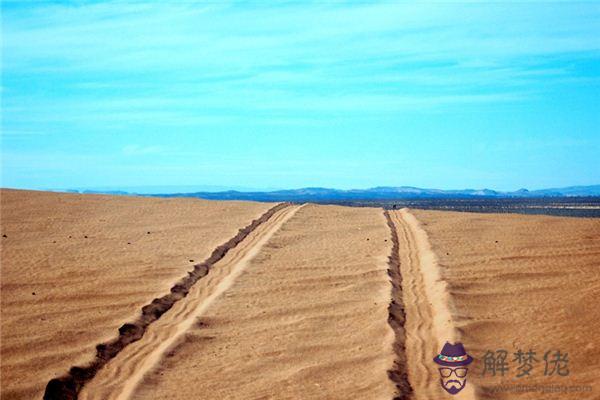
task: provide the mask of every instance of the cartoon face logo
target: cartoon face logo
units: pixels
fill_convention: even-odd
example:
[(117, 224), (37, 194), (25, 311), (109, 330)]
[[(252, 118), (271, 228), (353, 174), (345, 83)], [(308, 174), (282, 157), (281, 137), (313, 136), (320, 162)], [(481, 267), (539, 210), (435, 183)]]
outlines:
[(462, 343), (451, 344), (446, 342), (439, 355), (434, 358), (434, 362), (441, 366), (439, 368), (441, 386), (449, 393), (453, 395), (458, 393), (463, 389), (466, 384), (468, 368), (466, 366), (472, 362), (473, 358), (467, 354)]

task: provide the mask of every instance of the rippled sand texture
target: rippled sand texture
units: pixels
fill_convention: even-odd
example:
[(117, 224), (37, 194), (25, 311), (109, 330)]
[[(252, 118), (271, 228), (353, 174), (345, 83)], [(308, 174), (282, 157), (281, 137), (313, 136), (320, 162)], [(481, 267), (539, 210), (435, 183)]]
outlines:
[[(475, 360), (469, 369), (468, 385), (455, 400), (496, 399), (598, 399), (600, 375), (600, 223), (598, 219), (408, 210), (389, 210), (329, 206), (83, 195), (1, 190), (1, 357), (1, 398), (14, 399), (41, 398), (48, 380), (64, 376), (71, 366), (87, 366), (95, 358), (95, 346), (115, 339), (119, 327), (140, 317), (142, 307), (167, 294), (174, 301), (158, 315), (152, 305), (144, 308), (144, 316), (153, 316), (146, 325), (127, 325), (122, 337), (137, 339), (112, 353), (102, 346), (93, 375), (79, 381), (79, 400), (154, 399), (389, 399), (435, 400), (451, 396), (440, 388), (437, 367), (432, 361), (445, 341), (462, 341)], [(486, 351), (507, 350), (507, 370), (503, 376), (483, 367)], [(544, 377), (546, 351), (568, 353), (568, 376), (559, 376), (551, 363)], [(516, 377), (520, 372), (514, 352), (536, 351), (531, 377)], [(179, 284), (192, 268), (196, 272)]]
[(192, 265), (208, 257), (213, 249), (233, 236), (243, 227), (269, 209), (273, 204), (245, 202), (212, 202), (194, 199), (162, 199), (1, 190), (1, 210), (2, 247), (1, 258), (1, 398), (26, 399), (41, 398), (47, 381), (66, 372), (73, 365), (81, 365), (91, 360), (95, 353), (95, 346), (116, 336), (119, 326), (138, 317), (142, 306), (154, 298), (168, 293), (172, 285), (192, 269)]
[[(447, 281), (453, 307), (454, 319), (467, 349), (476, 359), (469, 373), (470, 381), (481, 388), (479, 398), (504, 399), (597, 399), (600, 394), (600, 288), (600, 220), (593, 219), (514, 215), (464, 213), (410, 210), (421, 221), (439, 261), (443, 279)], [(544, 353), (550, 349), (568, 353), (569, 376), (545, 375)], [(490, 369), (483, 377), (484, 364), (483, 357), (487, 350), (506, 350), (509, 369), (502, 379), (498, 368), (496, 377), (490, 375)], [(513, 354), (520, 349), (525, 352), (533, 349), (539, 362), (534, 362), (530, 377), (517, 378), (519, 364)], [(592, 392), (544, 393), (540, 391), (524, 392), (516, 385), (543, 386), (550, 390), (552, 385), (563, 387), (592, 386)], [(508, 385), (503, 392), (493, 392), (502, 385)], [(554, 364), (550, 364), (549, 374)]]
[(381, 210), (307, 205), (295, 213), (272, 237), (249, 263), (222, 296), (216, 298), (177, 345), (171, 348), (153, 372), (146, 377), (133, 395), (135, 399), (167, 398), (172, 399), (206, 398), (221, 399), (392, 399), (395, 388), (386, 374), (393, 361), (392, 343), (395, 338), (387, 322), (390, 287), (387, 271), (387, 259), (391, 250), (390, 232)]

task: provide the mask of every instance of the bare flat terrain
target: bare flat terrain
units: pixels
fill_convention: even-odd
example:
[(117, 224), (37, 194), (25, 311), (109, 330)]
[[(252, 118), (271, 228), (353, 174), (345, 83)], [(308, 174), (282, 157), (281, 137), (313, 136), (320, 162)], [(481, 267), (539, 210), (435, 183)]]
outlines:
[(156, 297), (166, 294), (174, 283), (192, 269), (193, 261), (199, 262), (208, 257), (213, 249), (236, 234), (238, 230), (266, 211), (272, 204), (245, 202), (215, 202), (192, 199), (162, 199), (1, 190), (1, 229), (3, 233), (1, 259), (1, 397), (8, 399), (26, 399), (41, 398), (47, 383), (50, 379), (66, 372), (73, 365), (85, 364), (94, 356), (96, 345), (115, 336), (119, 327), (137, 316), (142, 306)]

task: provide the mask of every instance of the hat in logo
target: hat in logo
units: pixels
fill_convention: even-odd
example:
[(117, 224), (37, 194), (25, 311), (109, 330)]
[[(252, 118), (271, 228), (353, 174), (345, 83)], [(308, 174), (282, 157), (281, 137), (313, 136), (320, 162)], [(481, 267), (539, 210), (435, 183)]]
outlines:
[(473, 361), (473, 358), (467, 354), (462, 343), (452, 344), (446, 342), (443, 347), (440, 354), (433, 359), (434, 362), (440, 365), (450, 367), (461, 366), (465, 366), (469, 364)]

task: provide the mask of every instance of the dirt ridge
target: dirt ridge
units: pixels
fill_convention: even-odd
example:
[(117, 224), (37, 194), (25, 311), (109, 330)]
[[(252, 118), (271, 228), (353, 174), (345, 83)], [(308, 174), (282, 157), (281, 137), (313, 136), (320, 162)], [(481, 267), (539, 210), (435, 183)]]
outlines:
[(384, 210), (384, 215), (391, 233), (392, 249), (391, 253), (388, 258), (388, 274), (392, 283), (391, 300), (388, 309), (389, 313), (388, 322), (395, 334), (395, 338), (393, 346), (395, 355), (393, 369), (388, 371), (388, 376), (395, 383), (398, 393), (393, 400), (404, 400), (410, 398), (412, 391), (408, 378), (405, 342), (406, 334), (404, 327), (406, 316), (403, 301), (401, 285), (402, 285), (402, 276), (400, 272), (399, 240), (396, 228), (388, 211)]
[(118, 337), (106, 343), (102, 343), (96, 346), (97, 353), (94, 360), (85, 367), (74, 366), (62, 377), (51, 379), (47, 384), (44, 395), (44, 400), (76, 400), (83, 386), (95, 376), (98, 370), (114, 357), (124, 348), (130, 344), (141, 339), (150, 324), (157, 320), (177, 302), (186, 296), (193, 285), (207, 275), (213, 265), (224, 257), (229, 251), (235, 247), (260, 225), (268, 220), (278, 211), (291, 205), (290, 203), (279, 203), (254, 220), (247, 226), (239, 230), (237, 234), (225, 243), (215, 248), (207, 260), (193, 266), (195, 268), (170, 289), (170, 293), (160, 298), (156, 298), (150, 303), (142, 307), (141, 314), (135, 322), (125, 324), (120, 327)]

